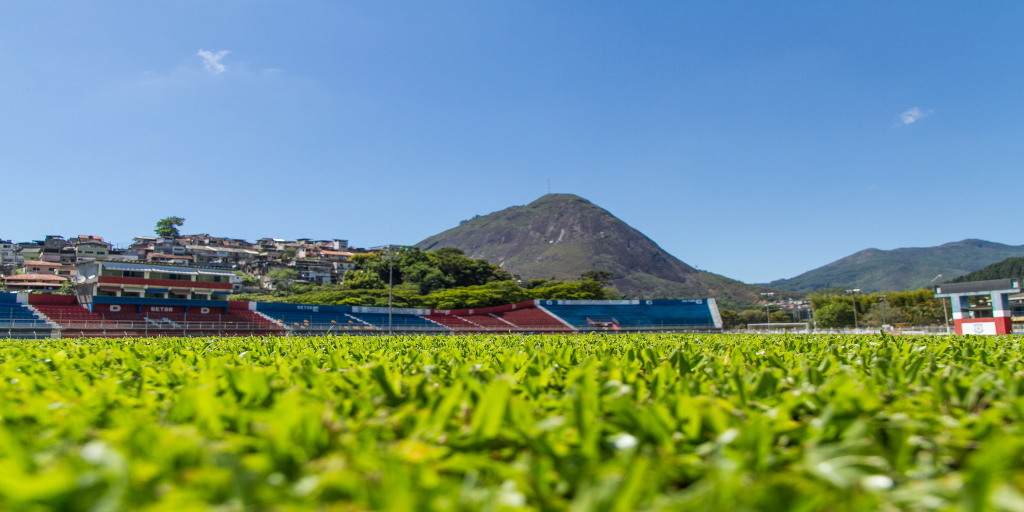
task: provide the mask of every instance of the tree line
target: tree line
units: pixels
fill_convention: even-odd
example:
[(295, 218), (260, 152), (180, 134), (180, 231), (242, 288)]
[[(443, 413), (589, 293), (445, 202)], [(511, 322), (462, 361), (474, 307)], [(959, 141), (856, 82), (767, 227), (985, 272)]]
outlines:
[(525, 281), (486, 260), (467, 257), (461, 249), (445, 248), (429, 251), (421, 251), (413, 246), (374, 253), (355, 254), (351, 259), (354, 268), (345, 273), (342, 283), (321, 285), (305, 284), (290, 284), (299, 276), (295, 270), (288, 268), (276, 270), (267, 275), (274, 281), (276, 290), (263, 293), (233, 295), (231, 300), (250, 300), (264, 302), (286, 302), (308, 304), (337, 305), (388, 306), (388, 283), (393, 283), (393, 306), (398, 307), (445, 309), (479, 308), (510, 304), (534, 299), (557, 300), (600, 300), (621, 298), (608, 284), (614, 276), (607, 271), (591, 271), (583, 273), (578, 280), (538, 279)]
[[(918, 290), (852, 295), (833, 293), (811, 293), (808, 297), (817, 327), (830, 328), (853, 327), (855, 323), (855, 307), (856, 309), (856, 324), (862, 327), (881, 327), (884, 323), (890, 325), (904, 325), (919, 326), (945, 324), (947, 312), (943, 308), (943, 299), (935, 298), (933, 289), (923, 288)], [(764, 306), (758, 309), (751, 309), (740, 312), (729, 310), (720, 311), (725, 329), (744, 328), (751, 323), (768, 323)], [(771, 323), (781, 323), (793, 321), (791, 316), (783, 311), (777, 310), (771, 312)]]

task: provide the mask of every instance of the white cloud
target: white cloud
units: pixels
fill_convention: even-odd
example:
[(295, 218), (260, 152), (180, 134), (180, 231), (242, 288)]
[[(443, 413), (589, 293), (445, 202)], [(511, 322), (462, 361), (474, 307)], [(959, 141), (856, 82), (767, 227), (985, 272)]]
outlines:
[(200, 49), (197, 55), (203, 59), (205, 68), (214, 74), (218, 74), (224, 72), (227, 67), (219, 61), (231, 52), (224, 50), (216, 52), (207, 51)]
[(903, 125), (908, 125), (913, 123), (920, 119), (929, 115), (935, 111), (933, 110), (923, 111), (918, 107), (913, 107), (913, 108), (903, 113), (899, 116)]

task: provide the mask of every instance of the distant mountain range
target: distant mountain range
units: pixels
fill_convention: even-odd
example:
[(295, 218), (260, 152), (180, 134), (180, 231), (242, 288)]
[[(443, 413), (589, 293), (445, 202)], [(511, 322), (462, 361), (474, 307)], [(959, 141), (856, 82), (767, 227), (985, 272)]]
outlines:
[(750, 285), (715, 274), (697, 270), (663, 250), (653, 241), (607, 211), (578, 196), (567, 194), (548, 194), (525, 206), (516, 206), (463, 222), (459, 226), (424, 240), (417, 245), (422, 251), (455, 246), (471, 257), (486, 259), (525, 279), (578, 279), (581, 273), (592, 270), (608, 271), (614, 273), (613, 286), (628, 298), (717, 298), (724, 308), (756, 304), (764, 287)]
[(1014, 246), (973, 239), (968, 239), (935, 247), (917, 248), (903, 248), (891, 250), (867, 249), (824, 266), (792, 278), (773, 281), (763, 286), (798, 292), (807, 292), (829, 288), (859, 288), (865, 292), (873, 292), (922, 288), (930, 285), (937, 275), (943, 275), (933, 283), (948, 281), (981, 269), (991, 264), (1024, 254), (1024, 245)]
[[(1024, 245), (1014, 246), (974, 239), (923, 248), (903, 248), (891, 250), (867, 249), (796, 277), (758, 285), (750, 285), (719, 275), (695, 269), (662, 249), (653, 241), (607, 211), (578, 196), (567, 194), (548, 194), (525, 206), (516, 206), (465, 221), (456, 227), (424, 240), (417, 245), (422, 251), (455, 246), (471, 257), (486, 259), (525, 279), (578, 279), (581, 273), (592, 270), (608, 271), (614, 273), (613, 286), (628, 298), (692, 298), (715, 297), (724, 307), (739, 308), (756, 304), (761, 298), (759, 293), (772, 290), (793, 292), (795, 298), (812, 291), (833, 288), (858, 288), (865, 292), (916, 289), (959, 278), (999, 262), (1024, 255)], [(982, 275), (994, 275), (1012, 271), (1000, 267)]]

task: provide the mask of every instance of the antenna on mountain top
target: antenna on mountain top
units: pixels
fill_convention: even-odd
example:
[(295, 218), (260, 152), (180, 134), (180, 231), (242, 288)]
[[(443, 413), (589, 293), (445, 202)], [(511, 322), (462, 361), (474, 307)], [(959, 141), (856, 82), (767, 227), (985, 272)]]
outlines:
[(550, 186), (550, 180), (548, 180), (547, 185), (547, 194), (549, 194), (551, 193)]

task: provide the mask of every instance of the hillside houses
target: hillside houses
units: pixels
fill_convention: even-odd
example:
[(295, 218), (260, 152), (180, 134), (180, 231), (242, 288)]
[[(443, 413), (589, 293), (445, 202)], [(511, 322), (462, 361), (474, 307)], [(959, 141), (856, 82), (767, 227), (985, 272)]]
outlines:
[(59, 289), (66, 279), (76, 277), (78, 265), (94, 261), (111, 261), (227, 270), (250, 276), (250, 286), (273, 287), (273, 281), (266, 276), (276, 270), (293, 269), (298, 283), (325, 284), (340, 283), (345, 273), (354, 268), (351, 258), (355, 252), (373, 252), (349, 247), (347, 240), (334, 239), (328, 240), (263, 238), (251, 243), (245, 240), (200, 234), (173, 236), (136, 236), (127, 248), (116, 248), (99, 236), (83, 235), (68, 239), (55, 235), (46, 236), (43, 240), (18, 243), (0, 240), (0, 275), (7, 290), (30, 291), (51, 293)]

